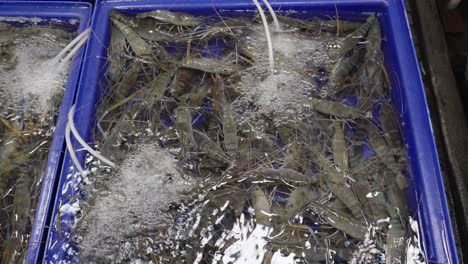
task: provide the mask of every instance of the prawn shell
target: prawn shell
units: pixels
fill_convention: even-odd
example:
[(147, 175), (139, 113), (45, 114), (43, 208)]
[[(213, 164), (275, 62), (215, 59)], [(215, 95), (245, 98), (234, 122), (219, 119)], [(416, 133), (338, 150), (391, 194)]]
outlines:
[(343, 172), (347, 172), (348, 170), (348, 157), (345, 138), (343, 127), (343, 124), (340, 122), (336, 122), (334, 126), (335, 127), (335, 131), (334, 136), (332, 142), (332, 146), (334, 157), (335, 164), (338, 169)]
[(288, 198), (288, 201), (286, 205), (286, 215), (288, 219), (292, 219), (306, 206), (307, 206), (310, 201), (316, 200), (319, 196), (317, 192), (314, 192), (311, 186), (303, 186), (301, 187), (295, 188), (290, 194)]
[(364, 50), (362, 49), (355, 49), (351, 56), (343, 58), (338, 62), (333, 70), (331, 75), (330, 78), (330, 83), (332, 87), (337, 87), (343, 84), (344, 81), (349, 77), (351, 72), (357, 67), (363, 56)]
[(15, 187), (13, 202), (13, 215), (16, 216), (11, 218), (11, 236), (6, 243), (2, 258), (2, 263), (13, 263), (20, 260), (17, 258), (21, 256), (17, 252), (22, 252), (23, 244), (27, 241), (23, 238), (27, 235), (27, 226), (31, 224), (30, 219), (31, 201), (30, 188), (34, 179), (26, 172), (28, 171), (26, 167), (20, 167), (18, 171), (19, 177)]
[(154, 80), (150, 82), (150, 86), (151, 96), (154, 100), (154, 102), (158, 102), (163, 98), (164, 94), (168, 88), (169, 82), (170, 84), (171, 79), (170, 75), (167, 73), (160, 73)]
[(235, 159), (239, 146), (239, 141), (237, 135), (237, 127), (236, 122), (234, 116), (234, 112), (230, 103), (228, 103), (223, 106), (223, 121), (222, 126), (223, 124), (224, 145), (226, 149), (227, 154), (232, 158), (230, 159)]
[(341, 19), (339, 20), (332, 20), (324, 21), (322, 24), (322, 30), (327, 31), (325, 32), (337, 33), (335, 32), (341, 33), (345, 33), (356, 30), (357, 29), (363, 24), (359, 22), (358, 22), (342, 20)]
[(385, 253), (386, 260), (386, 264), (395, 264), (406, 263), (405, 259), (406, 253), (406, 241), (405, 232), (400, 223), (397, 223), (398, 220), (392, 221), (392, 225), (387, 232), (387, 237), (386, 239), (387, 245)]
[(386, 219), (389, 215), (386, 208), (386, 203), (383, 191), (376, 191), (372, 190), (370, 185), (368, 181), (363, 181), (357, 183), (352, 186), (359, 199), (362, 205), (362, 207), (366, 214), (374, 224), (381, 219)]
[(381, 105), (380, 113), (381, 121), (381, 125), (388, 145), (393, 154), (403, 159), (406, 159), (406, 152), (402, 144), (400, 136), (400, 130), (399, 123), (397, 117), (393, 108), (390, 104), (386, 103)]
[(311, 101), (310, 106), (316, 111), (323, 114), (348, 119), (352, 119), (365, 118), (366, 114), (356, 109), (337, 102), (324, 100), (325, 99), (311, 98), (310, 101)]
[(176, 127), (179, 139), (179, 141), (184, 151), (189, 151), (194, 145), (195, 147), (195, 140), (192, 128), (192, 117), (190, 112), (187, 108), (183, 107), (179, 107), (177, 110), (176, 115), (175, 127)]
[(204, 19), (198, 18), (184, 13), (170, 12), (172, 11), (157, 9), (159, 10), (155, 10), (148, 12), (140, 13), (135, 16), (138, 18), (151, 18), (163, 22), (171, 24), (178, 26), (193, 27), (198, 25), (202, 23)]
[(154, 20), (144, 19), (139, 19), (135, 22), (137, 23), (136, 27), (134, 27), (135, 32), (141, 37), (144, 39), (152, 41), (176, 41), (180, 42), (181, 41), (185, 41), (185, 39), (183, 39), (169, 32), (168, 32), (158, 29), (159, 22)]
[(372, 24), (369, 29), (367, 37), (366, 48), (367, 52), (366, 53), (366, 61), (371, 60), (373, 60), (381, 51), (381, 44), (382, 40), (381, 33), (381, 29), (379, 21), (376, 18)]
[(116, 28), (112, 26), (111, 36), (111, 40), (109, 50), (109, 66), (107, 72), (111, 80), (119, 80), (123, 73), (124, 65), (123, 67), (122, 55), (125, 49), (125, 39), (122, 33)]
[(366, 36), (370, 28), (376, 19), (375, 15), (372, 15), (367, 18), (366, 22), (346, 37), (346, 38), (343, 42), (342, 47), (338, 54), (338, 58), (345, 55), (354, 48), (358, 44), (360, 40)]
[(257, 221), (257, 223), (260, 223), (266, 225), (270, 225), (270, 218), (269, 214), (271, 214), (271, 211), (270, 204), (264, 191), (257, 187), (256, 186), (252, 192), (252, 205), (255, 211), (255, 217)]
[(342, 202), (346, 205), (346, 206), (357, 219), (363, 219), (361, 206), (358, 198), (351, 188), (347, 186), (344, 184), (340, 184), (331, 183), (330, 188), (333, 194)]
[(120, 98), (124, 98), (128, 96), (129, 96), (131, 87), (135, 84), (138, 78), (138, 76), (142, 67), (141, 63), (136, 61), (131, 64), (131, 65), (127, 71), (124, 75), (121, 81), (117, 86), (115, 91), (118, 97)]
[(361, 222), (344, 213), (333, 210), (327, 207), (314, 202), (309, 205), (313, 212), (320, 214), (325, 221), (332, 226), (357, 239), (364, 240), (366, 235), (367, 229)]
[(140, 57), (145, 57), (150, 54), (150, 50), (146, 42), (131, 28), (118, 20), (111, 17), (111, 20), (113, 24), (117, 27), (124, 36), (135, 54)]
[(314, 177), (310, 177), (292, 169), (286, 168), (274, 169), (266, 168), (256, 169), (254, 173), (255, 178), (259, 178), (268, 179), (276, 181), (284, 181), (291, 184), (301, 186), (311, 184), (315, 184), (318, 180)]
[(228, 75), (235, 73), (236, 69), (233, 65), (229, 65), (220, 60), (215, 59), (201, 58), (188, 58), (190, 59), (185, 59), (179, 62), (179, 67), (193, 69), (202, 71), (210, 73), (214, 73)]
[(401, 168), (397, 162), (393, 153), (389, 147), (387, 142), (385, 138), (379, 133), (376, 128), (370, 128), (369, 135), (370, 142), (379, 159), (384, 163), (386, 167), (396, 175), (401, 174)]
[(208, 157), (226, 164), (231, 164), (231, 160), (230, 159), (218, 145), (218, 144), (212, 141), (205, 133), (195, 130), (194, 131), (194, 136), (197, 147), (202, 151), (205, 152)]

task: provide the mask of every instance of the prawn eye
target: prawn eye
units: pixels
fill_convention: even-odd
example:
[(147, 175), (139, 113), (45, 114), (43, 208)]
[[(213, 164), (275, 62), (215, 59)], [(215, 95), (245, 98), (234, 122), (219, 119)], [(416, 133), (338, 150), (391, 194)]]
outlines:
[(163, 181), (164, 183), (169, 184), (167, 183), (172, 183), (173, 181), (173, 177), (171, 173), (166, 173), (168, 174), (165, 174)]
[(318, 74), (319, 72), (320, 76), (324, 76), (328, 74), (327, 70), (325, 68), (321, 67), (318, 68)]

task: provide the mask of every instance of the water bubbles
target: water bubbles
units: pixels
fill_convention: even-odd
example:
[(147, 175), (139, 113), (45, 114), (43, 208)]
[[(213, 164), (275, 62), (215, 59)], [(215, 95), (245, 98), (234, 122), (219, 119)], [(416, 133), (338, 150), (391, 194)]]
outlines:
[[(242, 113), (242, 119), (246, 120), (251, 119), (255, 119), (259, 114), (269, 116), (273, 113), (280, 118), (282, 113), (288, 111), (300, 114), (302, 110), (302, 106), (312, 94), (314, 90), (318, 90), (320, 86), (325, 85), (328, 81), (328, 74), (330, 66), (323, 64), (326, 62), (330, 64), (334, 61), (330, 54), (326, 52), (327, 48), (322, 39), (318, 38), (305, 38), (299, 35), (291, 33), (276, 33), (273, 38), (275, 53), (275, 73), (271, 74), (262, 66), (256, 67), (243, 71), (238, 89), (244, 94), (233, 103), (237, 113)], [(258, 33), (262, 30), (260, 27), (253, 29), (251, 34), (246, 38), (247, 42), (251, 48), (254, 59), (260, 64), (265, 57), (265, 52), (263, 48), (264, 43), (262, 41), (263, 35)], [(310, 65), (321, 65), (323, 66), (317, 67)]]
[(9, 50), (14, 59), (10, 68), (0, 67), (0, 90), (4, 92), (10, 99), (9, 103), (15, 109), (19, 110), (32, 109), (37, 112), (40, 113), (47, 109), (51, 103), (49, 102), (62, 88), (67, 76), (68, 64), (59, 66), (50, 61), (53, 57), (59, 53), (66, 43), (64, 39), (59, 39), (51, 34), (43, 34), (35, 36), (18, 36)]
[[(84, 217), (80, 232), (83, 238), (80, 244), (81, 249), (80, 253), (82, 257), (91, 256), (104, 258), (110, 260), (121, 260), (136, 257), (134, 254), (142, 253), (135, 249), (139, 242), (137, 237), (152, 230), (157, 231), (159, 226), (171, 219), (166, 210), (172, 202), (179, 201), (185, 193), (192, 189), (197, 184), (192, 180), (188, 180), (177, 172), (175, 158), (165, 149), (152, 145), (141, 145), (137, 150), (129, 155), (123, 162), (115, 179), (106, 185), (110, 195), (97, 197), (95, 204)], [(126, 250), (116, 251), (124, 241)], [(92, 251), (96, 247), (102, 248), (99, 252)], [(181, 223), (183, 219), (176, 219), (176, 222)]]

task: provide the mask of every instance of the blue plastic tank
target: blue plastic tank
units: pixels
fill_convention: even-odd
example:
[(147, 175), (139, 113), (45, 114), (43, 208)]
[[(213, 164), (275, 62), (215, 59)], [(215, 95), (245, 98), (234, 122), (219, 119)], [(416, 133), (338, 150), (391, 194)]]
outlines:
[[(64, 95), (60, 109), (57, 122), (44, 173), (41, 190), (36, 208), (36, 212), (29, 242), (26, 263), (36, 263), (40, 257), (47, 234), (46, 229), (48, 225), (50, 214), (55, 197), (56, 185), (62, 162), (64, 146), (64, 135), (66, 120), (66, 115), (74, 100), (77, 86), (82, 65), (82, 60), (84, 53), (83, 47), (76, 55), (71, 65)], [(41, 18), (46, 20), (51, 19), (57, 19), (64, 20), (66, 26), (71, 27), (79, 33), (89, 26), (92, 10), (92, 6), (87, 3), (80, 3), (38, 2), (30, 1), (26, 2), (12, 1), (2, 1), (0, 4), (0, 17), (24, 17)], [(71, 19), (77, 20), (79, 24), (73, 25), (69, 25), (67, 21)]]
[[(409, 186), (407, 194), (413, 216), (419, 223), (422, 243), (425, 251), (428, 263), (458, 263), (457, 255), (440, 168), (423, 85), (420, 74), (403, 0), (280, 0), (271, 3), (274, 9), (304, 11), (309, 16), (334, 16), (338, 10), (340, 17), (347, 19), (347, 15), (378, 13), (384, 36), (383, 47), (386, 65), (392, 84), (392, 97), (395, 108), (402, 116), (403, 135), (409, 156)], [(101, 88), (105, 86), (106, 56), (110, 38), (110, 30), (109, 11), (116, 9), (124, 13), (131, 14), (158, 9), (186, 12), (196, 15), (216, 15), (215, 10), (256, 10), (254, 3), (248, 0), (184, 0), (165, 0), (153, 1), (149, 0), (135, 1), (120, 0), (118, 1), (101, 1), (97, 4), (92, 25), (93, 33), (87, 48), (76, 101), (75, 121), (78, 131), (88, 142), (92, 142), (91, 138), (96, 122), (96, 107), (101, 94)], [(74, 246), (69, 238), (75, 218), (74, 214), (61, 215), (61, 234), (54, 228), (57, 223), (52, 219), (43, 261), (48, 264), (58, 260), (76, 261), (76, 257), (67, 253), (67, 249)], [(74, 202), (69, 195), (79, 193), (78, 184), (75, 177), (67, 177), (73, 165), (67, 153), (63, 165), (59, 184), (52, 215), (56, 215), (60, 205)], [(78, 152), (78, 157), (84, 165), (85, 152)]]

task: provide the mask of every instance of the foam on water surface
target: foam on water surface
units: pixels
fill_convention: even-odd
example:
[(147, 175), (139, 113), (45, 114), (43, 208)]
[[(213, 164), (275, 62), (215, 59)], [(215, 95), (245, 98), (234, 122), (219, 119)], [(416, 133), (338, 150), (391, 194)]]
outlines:
[(171, 219), (166, 211), (170, 204), (179, 200), (194, 187), (195, 181), (184, 178), (176, 169), (177, 160), (166, 150), (153, 145), (142, 145), (133, 153), (128, 156), (122, 164), (116, 177), (108, 184), (106, 193), (97, 197), (93, 206), (84, 215), (78, 231), (81, 237), (80, 248), (80, 255), (83, 261), (121, 261), (136, 260), (135, 253), (152, 249), (150, 243), (142, 238), (146, 234), (162, 232), (161, 227)]
[(21, 24), (27, 23), (31, 23), (36, 24), (44, 21), (44, 19), (39, 17), (25, 17), (17, 16), (13, 17), (5, 16), (0, 16), (0, 21), (12, 22), (17, 23), (23, 23)]
[(60, 64), (50, 62), (67, 44), (64, 39), (60, 39), (51, 34), (44, 33), (39, 35), (27, 36), (18, 35), (8, 47), (11, 58), (11, 64), (7, 63), (0, 64), (0, 89), (3, 99), (7, 98), (7, 103), (11, 108), (20, 110), (30, 109), (38, 113), (45, 112), (52, 103), (50, 102), (57, 93), (63, 90), (64, 85), (66, 81), (68, 69), (68, 63)]
[(264, 247), (267, 244), (265, 239), (269, 234), (271, 232), (270, 227), (259, 224), (255, 225), (249, 222), (245, 223), (244, 215), (242, 214), (238, 222), (234, 226), (230, 234), (232, 236), (236, 239), (236, 242), (234, 243), (224, 251), (223, 263), (253, 263), (262, 263), (265, 252)]
[(421, 243), (421, 239), (419, 229), (419, 225), (417, 221), (411, 217), (409, 219), (409, 223), (411, 230), (412, 231), (411, 236), (408, 240), (406, 251), (406, 263), (423, 264), (427, 264), (426, 257), (424, 254), (424, 250)]
[[(275, 71), (272, 75), (268, 70), (265, 38), (261, 27), (255, 26), (246, 37), (248, 48), (257, 66), (248, 69), (243, 71), (237, 88), (243, 95), (233, 103), (237, 112), (248, 118), (253, 115), (274, 113), (277, 115), (287, 111), (300, 114), (304, 104), (308, 103), (308, 99), (312, 93), (316, 92), (319, 88), (311, 77), (320, 67), (331, 71), (336, 59), (334, 59), (334, 51), (327, 48), (332, 38), (327, 36), (306, 38), (292, 32), (274, 32), (272, 38), (273, 48), (275, 55)], [(249, 109), (246, 105), (256, 105), (256, 109)], [(334, 37), (335, 42), (341, 39)]]

